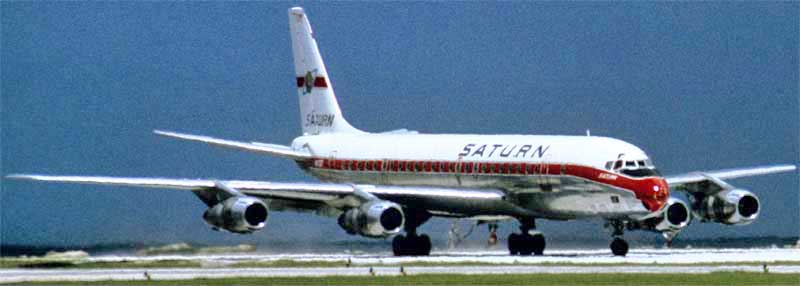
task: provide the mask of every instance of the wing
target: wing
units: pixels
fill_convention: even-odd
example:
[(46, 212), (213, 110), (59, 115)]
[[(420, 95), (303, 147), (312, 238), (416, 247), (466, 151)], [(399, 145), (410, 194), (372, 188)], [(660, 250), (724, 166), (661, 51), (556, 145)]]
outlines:
[(256, 142), (242, 142), (215, 138), (207, 136), (185, 134), (167, 131), (154, 130), (154, 133), (159, 135), (186, 140), (203, 142), (211, 145), (248, 151), (272, 155), (281, 157), (285, 157), (296, 160), (311, 158), (312, 155), (307, 150), (295, 150), (288, 146)]
[[(17, 174), (6, 176), (12, 179), (70, 183), (129, 186), (193, 191), (208, 205), (214, 200), (208, 197), (209, 191), (218, 190), (229, 192), (240, 192), (247, 195), (275, 201), (288, 208), (318, 208), (322, 206), (338, 209), (342, 209), (359, 205), (362, 200), (359, 199), (364, 193), (395, 202), (404, 206), (428, 210), (437, 215), (467, 217), (481, 215), (494, 215), (505, 216), (517, 214), (521, 210), (504, 200), (504, 194), (501, 190), (483, 189), (465, 189), (411, 186), (360, 185), (329, 183), (308, 183), (231, 180), (223, 181), (204, 179), (138, 178), (87, 176), (60, 176)], [(227, 187), (234, 190), (226, 190)]]
[(753, 176), (795, 171), (797, 166), (791, 165), (773, 165), (769, 166), (764, 166), (744, 168), (727, 169), (721, 170), (701, 172), (694, 172), (671, 176), (666, 176), (665, 178), (671, 189), (683, 190), (694, 193), (696, 192), (703, 193), (713, 193), (723, 189), (727, 189), (731, 187), (722, 180)]

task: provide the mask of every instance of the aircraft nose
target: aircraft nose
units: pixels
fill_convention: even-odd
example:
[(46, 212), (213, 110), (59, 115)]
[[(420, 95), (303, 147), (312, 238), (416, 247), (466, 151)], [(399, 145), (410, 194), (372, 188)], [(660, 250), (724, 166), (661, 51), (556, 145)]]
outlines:
[(653, 212), (660, 210), (667, 202), (669, 198), (669, 187), (664, 178), (654, 178), (650, 180), (648, 185), (647, 183), (647, 189), (643, 190), (647, 197), (642, 201), (647, 209)]

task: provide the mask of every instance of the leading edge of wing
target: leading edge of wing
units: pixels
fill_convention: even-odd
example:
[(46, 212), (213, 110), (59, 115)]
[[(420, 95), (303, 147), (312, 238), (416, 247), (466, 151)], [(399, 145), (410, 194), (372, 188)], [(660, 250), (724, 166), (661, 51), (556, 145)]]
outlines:
[(193, 190), (205, 188), (211, 188), (215, 186), (215, 180), (155, 178), (140, 178), (118, 177), (94, 176), (67, 176), (51, 175), (29, 174), (12, 174), (5, 177), (11, 179), (16, 179), (38, 181), (85, 184), (112, 185), (172, 189)]
[(665, 179), (670, 186), (671, 187), (679, 185), (703, 181), (708, 179), (707, 176), (709, 176), (723, 180), (728, 179), (732, 179), (744, 177), (786, 172), (796, 171), (796, 166), (789, 164), (783, 164), (781, 165), (773, 165), (752, 167), (727, 169), (701, 172), (694, 172), (671, 176), (666, 176)]
[(295, 150), (288, 146), (255, 142), (243, 142), (216, 138), (208, 136), (186, 134), (169, 131), (157, 130), (152, 131), (159, 135), (186, 140), (203, 142), (212, 145), (222, 147), (238, 149), (248, 151), (273, 155), (282, 157), (286, 157), (297, 160), (311, 158), (311, 153)]
[(329, 183), (277, 182), (233, 180), (189, 179), (151, 178), (112, 177), (98, 176), (62, 176), (31, 174), (11, 174), (5, 178), (39, 181), (86, 184), (110, 185), (185, 190), (197, 190), (213, 188), (220, 182), (245, 194), (258, 197), (322, 201), (331, 200), (354, 194), (357, 188), (378, 196), (394, 198), (410, 197), (443, 198), (473, 200), (483, 201), (488, 200), (502, 200), (504, 193), (498, 190), (437, 188), (435, 187), (360, 185)]

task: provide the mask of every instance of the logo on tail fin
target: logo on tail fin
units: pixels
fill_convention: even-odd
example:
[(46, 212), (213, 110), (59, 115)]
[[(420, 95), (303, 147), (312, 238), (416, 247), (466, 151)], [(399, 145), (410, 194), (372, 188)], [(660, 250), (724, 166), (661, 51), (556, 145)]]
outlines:
[(297, 88), (303, 88), (302, 95), (310, 94), (314, 88), (327, 88), (328, 86), (327, 82), (324, 76), (318, 76), (318, 69), (314, 69), (314, 70), (306, 72), (305, 76), (299, 76), (296, 78), (297, 82)]
[[(313, 73), (311, 71), (308, 71), (305, 76), (305, 82), (304, 87), (305, 85), (305, 90), (303, 94), (309, 94), (313, 88), (313, 83), (315, 76), (311, 74)], [(315, 71), (314, 73), (316, 73), (316, 69)]]

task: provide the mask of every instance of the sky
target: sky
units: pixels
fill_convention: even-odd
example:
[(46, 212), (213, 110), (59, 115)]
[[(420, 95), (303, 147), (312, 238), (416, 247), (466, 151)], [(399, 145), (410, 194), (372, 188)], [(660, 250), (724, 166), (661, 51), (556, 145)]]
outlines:
[[(155, 136), (154, 128), (240, 140), (287, 144), (300, 133), (298, 105), (288, 29), (287, 9), (298, 4), (306, 8), (342, 110), (350, 123), (363, 130), (382, 131), (404, 128), (431, 133), (529, 134), (602, 135), (625, 140), (644, 149), (664, 174), (800, 161), (798, 73), (799, 2), (477, 2), (368, 3), (364, 2), (4, 2), (0, 2), (1, 174), (30, 173), (116, 176), (315, 181), (287, 160)], [(332, 219), (305, 214), (272, 212), (265, 230), (246, 236), (211, 231), (201, 219), (205, 206), (191, 194), (183, 191), (11, 181), (3, 178), (0, 193), (0, 244), (85, 244), (119, 242), (171, 243), (185, 241), (209, 244), (295, 242), (299, 244), (369, 240), (347, 235)], [(800, 234), (800, 202), (797, 172), (729, 181), (736, 186), (756, 192), (763, 206), (759, 220), (750, 225), (734, 227), (694, 222), (678, 238), (734, 237), (772, 235), (791, 236)], [(599, 220), (537, 223), (550, 241), (574, 238), (611, 240)], [(446, 239), (450, 220), (436, 219), (420, 228), (437, 240)], [(501, 238), (517, 228), (515, 222), (500, 224)], [(627, 238), (651, 239), (657, 234), (628, 232)], [(485, 230), (475, 238), (485, 240)]]

